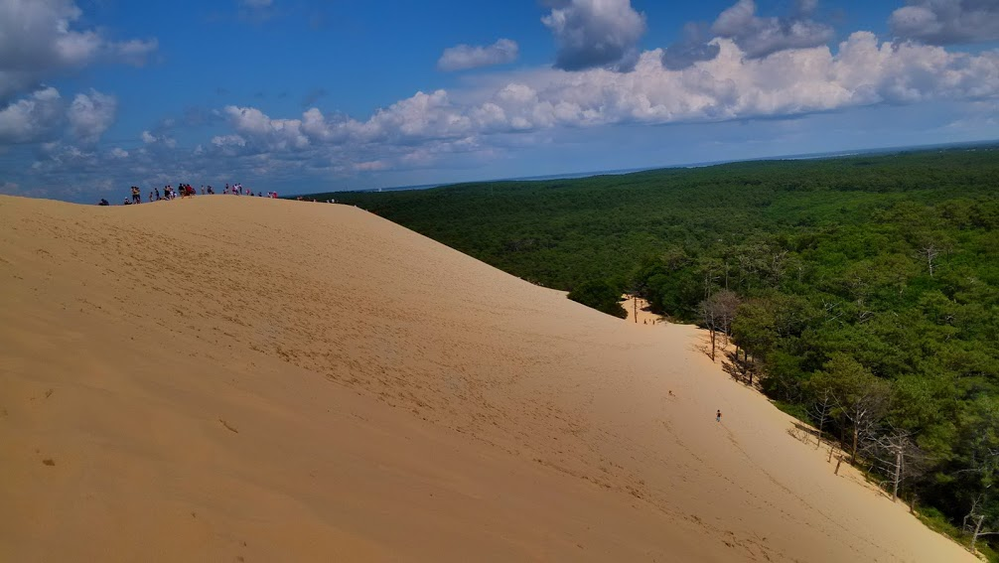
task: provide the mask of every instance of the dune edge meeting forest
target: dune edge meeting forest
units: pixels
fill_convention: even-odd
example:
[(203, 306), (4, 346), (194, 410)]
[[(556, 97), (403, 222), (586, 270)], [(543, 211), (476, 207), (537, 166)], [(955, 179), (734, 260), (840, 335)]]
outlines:
[(356, 204), (532, 282), (570, 292), (570, 297), (614, 316), (625, 316), (618, 296), (627, 292), (646, 298), (654, 311), (677, 321), (696, 323), (739, 347), (716, 355), (733, 377), (759, 389), (791, 414), (820, 428), (892, 495), (920, 506), (932, 525), (966, 541), (978, 531), (999, 529), (999, 501), (990, 488), (997, 466), (999, 423), (996, 378), (999, 373), (999, 159), (994, 145), (934, 150), (919, 150), (824, 159), (746, 162), (691, 169), (673, 169), (579, 179), (467, 184), (423, 191), (329, 194), (341, 202)]

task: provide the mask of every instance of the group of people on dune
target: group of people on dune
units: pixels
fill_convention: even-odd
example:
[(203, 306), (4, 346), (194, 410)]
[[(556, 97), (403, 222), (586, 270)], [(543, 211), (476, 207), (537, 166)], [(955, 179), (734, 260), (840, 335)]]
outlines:
[[(148, 193), (148, 202), (176, 199), (178, 196), (182, 198), (195, 196), (199, 192), (191, 184), (179, 183), (176, 189), (171, 184), (164, 187), (162, 195), (158, 187)], [(263, 192), (254, 193), (249, 189), (238, 183), (231, 186), (226, 182), (223, 192), (226, 195), (240, 195), (266, 197)], [(142, 204), (141, 189), (137, 186), (131, 186), (131, 197), (124, 200), (123, 205)], [(210, 185), (201, 185), (200, 190), (200, 195), (215, 195), (215, 189)], [(267, 191), (266, 198), (277, 198), (278, 194), (274, 191)], [(104, 206), (111, 205), (106, 198), (102, 198), (97, 205)]]

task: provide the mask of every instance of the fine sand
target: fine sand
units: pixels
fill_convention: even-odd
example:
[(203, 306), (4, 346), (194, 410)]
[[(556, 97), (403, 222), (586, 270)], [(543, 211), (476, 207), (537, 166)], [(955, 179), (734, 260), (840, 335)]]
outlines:
[(976, 560), (953, 542), (935, 534), (845, 466), (836, 477), (826, 453), (796, 437), (793, 422), (755, 392), (733, 381), (699, 351), (704, 337), (688, 326), (636, 324), (602, 315), (354, 207), (226, 196), (199, 198), (108, 209), (0, 196), (0, 560), (9, 561), (646, 561), (956, 562)]

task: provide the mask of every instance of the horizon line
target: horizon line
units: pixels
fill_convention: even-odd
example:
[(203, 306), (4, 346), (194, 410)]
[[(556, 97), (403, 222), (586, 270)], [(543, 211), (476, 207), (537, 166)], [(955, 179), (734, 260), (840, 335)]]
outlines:
[(890, 153), (966, 147), (984, 147), (992, 145), (999, 145), (999, 139), (982, 139), (982, 140), (920, 145), (908, 145), (872, 148), (847, 149), (836, 151), (774, 155), (739, 159), (695, 162), (666, 165), (656, 165), (644, 167), (557, 173), (553, 174), (510, 177), (503, 177), (488, 179), (423, 184), (386, 186), (351, 190), (347, 189), (294, 194), (287, 196), (292, 197), (338, 193), (370, 193), (425, 190), (459, 185), (552, 180), (581, 179), (603, 176), (613, 176), (661, 170), (700, 168), (745, 162), (838, 158), (866, 154), (890, 154)]

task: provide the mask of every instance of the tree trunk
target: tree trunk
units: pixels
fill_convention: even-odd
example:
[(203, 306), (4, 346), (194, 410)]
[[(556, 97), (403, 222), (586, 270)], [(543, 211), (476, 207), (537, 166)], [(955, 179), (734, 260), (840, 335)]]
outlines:
[(893, 502), (896, 502), (898, 497), (898, 492), (900, 481), (902, 461), (902, 453), (900, 448), (896, 452), (896, 458), (893, 487)]
[(852, 449), (851, 456), (852, 462), (855, 466), (857, 463), (857, 454), (859, 435), (859, 429), (856, 424), (854, 424), (853, 433)]
[(716, 331), (712, 328), (710, 329), (711, 349), (711, 358), (713, 362), (715, 361), (716, 351)]
[(975, 548), (980, 532), (983, 522), (985, 516), (981, 515), (978, 519), (973, 535), (971, 546), (971, 551), (975, 554)]
[(822, 434), (824, 422), (824, 418), (823, 417), (820, 421), (817, 436), (817, 440), (816, 449), (819, 449), (821, 445)]

